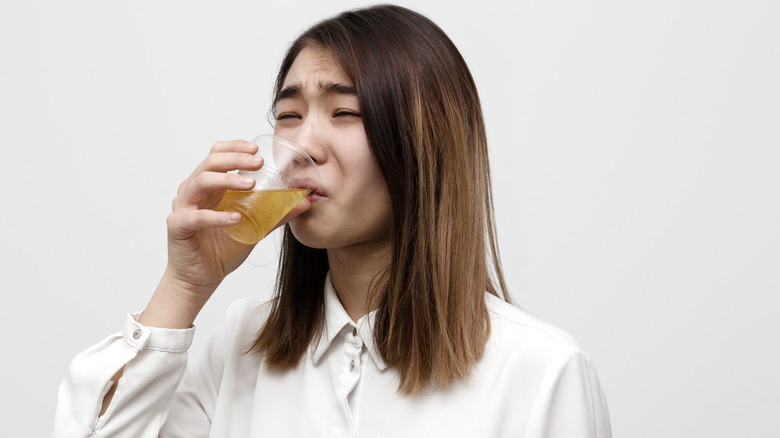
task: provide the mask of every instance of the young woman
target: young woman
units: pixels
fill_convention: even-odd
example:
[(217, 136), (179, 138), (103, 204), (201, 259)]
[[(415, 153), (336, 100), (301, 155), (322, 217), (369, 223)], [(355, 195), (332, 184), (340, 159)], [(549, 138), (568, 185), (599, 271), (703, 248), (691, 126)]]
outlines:
[(71, 364), (60, 390), (54, 436), (139, 437), (350, 437), (354, 436), (543, 437), (610, 437), (607, 407), (592, 363), (571, 337), (510, 305), (503, 281), (495, 237), (486, 138), (477, 91), (466, 64), (447, 36), (427, 18), (401, 7), (381, 6), (345, 13), (314, 26), (294, 42), (283, 61), (276, 84), (274, 103), (275, 133), (303, 147), (318, 164), (322, 182), (286, 219), (275, 299), (266, 304), (244, 299), (231, 307), (224, 327), (211, 337), (205, 357), (186, 365), (195, 317), (224, 278), (242, 263), (252, 248), (231, 240), (220, 228), (240, 222), (239, 215), (212, 210), (226, 190), (248, 190), (255, 184), (228, 170), (261, 168), (262, 162), (253, 158), (256, 146), (244, 141), (219, 142), (178, 191), (168, 223), (169, 266), (144, 312), (129, 317), (122, 332), (81, 353)]

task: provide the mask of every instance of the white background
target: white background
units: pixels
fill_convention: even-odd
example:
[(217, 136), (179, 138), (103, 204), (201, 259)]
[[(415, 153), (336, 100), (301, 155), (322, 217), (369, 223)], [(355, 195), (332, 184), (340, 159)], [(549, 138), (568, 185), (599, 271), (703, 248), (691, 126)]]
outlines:
[[(418, 1), (406, 3), (432, 18), (450, 35), (470, 65), (480, 91), (489, 132), (503, 260), (514, 298), (526, 309), (574, 334), (594, 359), (609, 400), (615, 437), (780, 437), (780, 320), (777, 316), (780, 287), (780, 8), (775, 0), (711, 1), (698, 0), (562, 1)], [(166, 265), (165, 220), (177, 187), (217, 140), (251, 137), (271, 130), (266, 118), (274, 76), (288, 43), (314, 22), (365, 3), (338, 1), (261, 2), (203, 1), (51, 1), (3, 2), (0, 10), (0, 166), (3, 199), (0, 220), (0, 291), (2, 295), (0, 393), (2, 436), (47, 436), (51, 428), (58, 384), (71, 357), (121, 327), (126, 313), (144, 307)], [(261, 244), (246, 265), (229, 278), (199, 318), (194, 355), (233, 301), (244, 296), (268, 297), (275, 270), (277, 236)]]

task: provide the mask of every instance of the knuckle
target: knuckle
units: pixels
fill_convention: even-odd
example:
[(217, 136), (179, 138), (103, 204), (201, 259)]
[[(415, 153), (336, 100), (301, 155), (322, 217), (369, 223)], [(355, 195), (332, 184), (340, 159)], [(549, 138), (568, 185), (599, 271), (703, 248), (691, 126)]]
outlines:
[(172, 228), (176, 226), (178, 222), (178, 216), (174, 213), (170, 213), (166, 218), (166, 224), (168, 228)]
[(221, 149), (224, 145), (225, 142), (221, 141), (220, 141), (213, 143), (210, 151), (213, 153), (214, 152), (221, 150)]
[(206, 173), (199, 173), (199, 174), (195, 176), (192, 180), (192, 186), (193, 184), (196, 190), (197, 190), (201, 189), (207, 185), (208, 177)]
[(218, 161), (218, 153), (214, 152), (213, 152), (206, 157), (203, 162), (204, 167), (208, 168), (212, 168)]
[(208, 225), (208, 210), (198, 210), (191, 218), (191, 226), (195, 228), (202, 228)]

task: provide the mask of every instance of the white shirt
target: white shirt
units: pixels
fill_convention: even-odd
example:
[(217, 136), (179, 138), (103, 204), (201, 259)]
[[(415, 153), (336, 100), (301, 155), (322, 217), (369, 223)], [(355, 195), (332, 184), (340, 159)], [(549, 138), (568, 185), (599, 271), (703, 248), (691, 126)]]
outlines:
[[(257, 356), (244, 354), (269, 314), (271, 304), (245, 299), (231, 306), (225, 325), (210, 338), (204, 357), (187, 367), (187, 352), (195, 329), (179, 330), (151, 328), (140, 325), (133, 314), (128, 318), (123, 331), (82, 352), (73, 361), (60, 388), (53, 437), (200, 437), (223, 438), (266, 437), (557, 437), (610, 438), (611, 434), (608, 409), (593, 363), (570, 336), (491, 295), (485, 297), (491, 320), (491, 334), (483, 354), (467, 379), (444, 389), (430, 389), (419, 395), (406, 397), (398, 393), (398, 372), (386, 366), (373, 343), (370, 314), (353, 323), (339, 302), (328, 276), (325, 289), (326, 318), (322, 338), (295, 370), (283, 373), (266, 370)], [(110, 377), (124, 365), (125, 370), (107, 412), (98, 419), (102, 399), (111, 386)]]

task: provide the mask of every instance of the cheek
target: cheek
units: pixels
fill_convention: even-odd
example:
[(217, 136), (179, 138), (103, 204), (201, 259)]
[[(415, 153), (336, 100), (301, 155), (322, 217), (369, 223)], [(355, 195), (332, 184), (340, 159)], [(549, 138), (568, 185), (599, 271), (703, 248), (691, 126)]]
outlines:
[(385, 204), (389, 205), (389, 198), (388, 189), (381, 171), (375, 162), (372, 157), (371, 160), (362, 161), (361, 163), (355, 163), (353, 169), (360, 169), (350, 177), (345, 179), (349, 181), (350, 187), (344, 188), (352, 193), (353, 200), (359, 205), (366, 208), (382, 208)]
[(390, 200), (389, 190), (378, 167), (371, 172), (364, 175), (357, 197), (358, 202), (364, 215), (368, 220), (370, 227), (384, 228), (390, 224), (392, 219), (392, 212)]
[(343, 169), (351, 169), (352, 177), (348, 179), (357, 180), (367, 188), (370, 187), (373, 189), (378, 188), (384, 188), (385, 184), (384, 178), (378, 163), (369, 150), (368, 145), (364, 149), (353, 153)]

